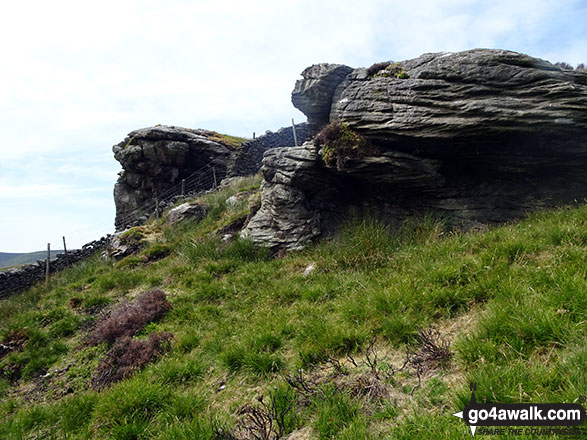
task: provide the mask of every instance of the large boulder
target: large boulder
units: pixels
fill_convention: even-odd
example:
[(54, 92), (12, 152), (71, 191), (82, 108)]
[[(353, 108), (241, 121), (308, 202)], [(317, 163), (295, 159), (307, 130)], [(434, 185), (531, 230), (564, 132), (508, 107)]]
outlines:
[(164, 196), (174, 195), (181, 191), (181, 181), (200, 171), (201, 179), (197, 174), (188, 181), (186, 191), (199, 191), (211, 188), (216, 182), (220, 182), (226, 175), (227, 166), (235, 149), (220, 135), (211, 131), (189, 129), (171, 126), (157, 126), (134, 131), (128, 134), (125, 140), (113, 147), (114, 156), (124, 168), (114, 188), (114, 197), (116, 208), (115, 229), (120, 230), (132, 225), (144, 214), (151, 214), (155, 209), (154, 200), (160, 200)]
[[(368, 140), (370, 149), (346, 156), (336, 167), (323, 159), (325, 151), (309, 143), (296, 149), (275, 149), (265, 154), (263, 170), (264, 178), (261, 207), (244, 232), (255, 240), (273, 247), (300, 248), (315, 236), (333, 231), (340, 220), (351, 214), (380, 216), (392, 223), (399, 223), (408, 217), (436, 213), (453, 225), (467, 227), (510, 220), (521, 216), (533, 209), (583, 201), (587, 195), (587, 72), (559, 68), (546, 61), (510, 51), (478, 49), (459, 53), (427, 54), (415, 59), (366, 69), (344, 70), (333, 80), (330, 65), (312, 66), (295, 86), (293, 103), (307, 115), (310, 125), (319, 126), (329, 121), (338, 121)], [(313, 91), (321, 81), (329, 85), (328, 91), (336, 83), (333, 94)]]

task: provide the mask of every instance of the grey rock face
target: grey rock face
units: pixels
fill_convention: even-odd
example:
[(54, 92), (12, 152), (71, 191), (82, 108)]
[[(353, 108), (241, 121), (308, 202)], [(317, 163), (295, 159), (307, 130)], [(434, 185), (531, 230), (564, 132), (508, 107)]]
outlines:
[[(156, 126), (131, 132), (124, 141), (113, 147), (114, 157), (122, 164), (123, 170), (114, 188), (114, 197), (116, 208), (116, 229), (120, 230), (133, 223), (143, 214), (141, 210), (146, 206), (153, 205), (153, 200), (207, 164), (213, 166), (218, 182), (225, 177), (227, 166), (234, 149), (223, 141), (216, 132), (188, 129), (170, 126)], [(197, 182), (200, 187), (190, 189), (195, 190), (204, 190), (213, 186), (213, 179), (207, 179), (201, 183)]]
[(291, 147), (271, 149), (264, 155), (262, 171), (265, 179), (261, 187), (261, 207), (242, 232), (242, 236), (250, 238), (255, 242), (273, 248), (282, 248), (290, 250), (300, 249), (306, 243), (320, 234), (320, 224), (318, 214), (309, 204), (304, 190), (294, 185), (297, 183), (304, 187), (304, 183), (297, 178), (310, 179), (317, 156), (316, 152), (312, 145), (307, 144), (301, 147)]
[(275, 149), (265, 154), (262, 168), (264, 179), (261, 208), (245, 231), (252, 237), (273, 247), (299, 248), (319, 234), (329, 234), (348, 214), (378, 216), (397, 225), (407, 218), (431, 213), (443, 217), (447, 223), (465, 228), (515, 219), (534, 209), (584, 201), (587, 196), (587, 72), (560, 69), (548, 62), (521, 54), (500, 50), (473, 50), (459, 53), (427, 54), (394, 67), (402, 74), (384, 71), (369, 77), (366, 69), (357, 69), (327, 83), (338, 84), (333, 94), (311, 91), (321, 80), (320, 73), (329, 69), (313, 66), (304, 72), (304, 80), (298, 81), (292, 99), (314, 124), (324, 121), (324, 111), (328, 110), (330, 120), (340, 120), (368, 139), (372, 147), (368, 155), (345, 157), (343, 169), (326, 166), (319, 153), (309, 143), (298, 149)]
[(184, 203), (168, 211), (167, 221), (170, 223), (174, 223), (188, 219), (193, 219), (200, 220), (204, 218), (207, 214), (208, 210), (208, 206), (204, 204), (195, 202), (187, 202), (189, 203)]
[[(340, 84), (332, 101), (330, 120), (342, 120), (358, 131), (374, 137), (382, 143), (393, 146), (419, 140), (417, 148), (421, 150), (436, 147), (426, 145), (425, 140), (448, 139), (451, 144), (443, 147), (455, 149), (475, 138), (526, 135), (533, 138), (539, 135), (552, 136), (568, 136), (587, 129), (587, 73), (560, 69), (548, 62), (522, 54), (501, 50), (477, 49), (465, 52), (429, 54), (399, 64), (409, 78), (402, 79), (377, 75), (367, 79), (363, 69), (357, 69)], [(399, 145), (405, 151), (407, 145)]]
[(333, 95), (337, 87), (353, 69), (344, 65), (323, 63), (309, 67), (302, 72), (303, 79), (296, 82), (295, 87), (292, 93), (292, 102), (294, 106), (302, 111), (308, 118), (309, 127), (314, 131), (319, 127), (327, 123), (329, 117)]

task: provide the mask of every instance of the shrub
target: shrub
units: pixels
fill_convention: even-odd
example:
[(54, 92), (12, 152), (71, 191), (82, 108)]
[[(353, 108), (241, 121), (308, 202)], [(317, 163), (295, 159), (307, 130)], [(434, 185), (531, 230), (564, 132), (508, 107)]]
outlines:
[(325, 164), (331, 166), (335, 165), (338, 171), (342, 170), (347, 159), (363, 157), (370, 154), (374, 154), (375, 150), (370, 146), (366, 138), (350, 129), (348, 124), (336, 121), (325, 126), (315, 138), (314, 142), (317, 147), (322, 147), (322, 158)]
[(376, 76), (397, 78), (398, 79), (405, 79), (409, 78), (408, 74), (403, 68), (401, 64), (397, 63), (392, 63), (388, 61), (374, 64), (367, 69), (367, 74), (370, 79)]
[(140, 295), (134, 303), (123, 303), (108, 316), (99, 322), (87, 341), (91, 346), (102, 342), (113, 343), (118, 339), (131, 337), (145, 326), (146, 323), (153, 321), (161, 317), (172, 308), (171, 304), (167, 301), (165, 293), (160, 290), (153, 290)]
[(387, 61), (383, 62), (379, 62), (374, 64), (367, 69), (367, 73), (368, 77), (372, 77), (380, 71), (386, 68), (391, 65), (391, 62)]
[(158, 332), (149, 334), (148, 339), (132, 339), (126, 336), (119, 339), (99, 366), (93, 381), (94, 386), (98, 388), (102, 387), (110, 383), (124, 379), (151, 361), (155, 359), (166, 350), (172, 337), (171, 333)]

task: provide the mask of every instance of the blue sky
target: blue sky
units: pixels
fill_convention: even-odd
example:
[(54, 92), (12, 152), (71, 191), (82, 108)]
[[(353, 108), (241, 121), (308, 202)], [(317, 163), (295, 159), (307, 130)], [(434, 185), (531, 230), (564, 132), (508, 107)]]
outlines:
[(293, 116), (298, 122), (306, 119), (290, 103), (290, 93), (303, 68), (317, 62), (336, 62), (356, 67), (369, 65), (377, 61), (410, 59), (426, 52), (454, 51), (485, 47), (515, 50), (555, 62), (563, 60), (574, 65), (587, 60), (587, 1), (502, 0), (320, 1), (221, 1), (154, 0), (85, 2), (56, 0), (3, 3), (0, 21), (1, 60), (0, 93), (0, 252), (40, 251), (50, 241), (53, 248), (61, 247), (61, 238), (64, 234), (73, 248), (113, 230), (114, 209), (112, 190), (119, 168), (110, 149), (134, 129), (160, 124), (209, 129), (246, 137), (287, 125)]

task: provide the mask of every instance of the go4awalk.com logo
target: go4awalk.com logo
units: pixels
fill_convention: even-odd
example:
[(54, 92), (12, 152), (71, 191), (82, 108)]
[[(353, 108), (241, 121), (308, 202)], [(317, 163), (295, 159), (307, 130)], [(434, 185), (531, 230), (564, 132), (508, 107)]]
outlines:
[(453, 415), (462, 419), (470, 428), (472, 434), (513, 435), (581, 435), (580, 425), (585, 421), (586, 415), (585, 407), (577, 403), (565, 403), (553, 404), (549, 403), (525, 404), (477, 403), (475, 396), (476, 386), (471, 384), (472, 397), (464, 410)]

